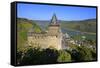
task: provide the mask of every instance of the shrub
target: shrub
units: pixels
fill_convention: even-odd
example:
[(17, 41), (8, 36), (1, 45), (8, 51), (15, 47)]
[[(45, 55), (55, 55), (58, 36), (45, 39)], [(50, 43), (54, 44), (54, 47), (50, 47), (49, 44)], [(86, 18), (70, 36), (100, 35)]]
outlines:
[(79, 46), (81, 47), (77, 46), (76, 45), (76, 49), (73, 49), (71, 52), (72, 60), (75, 61), (90, 61), (95, 59), (96, 57), (96, 52), (90, 48), (89, 48), (85, 46)]
[(59, 51), (59, 55), (57, 61), (60, 62), (70, 62), (71, 60), (71, 55), (67, 52), (63, 50), (61, 51)]
[(32, 64), (41, 64), (52, 63), (56, 63), (57, 61), (58, 54), (57, 50), (47, 48), (47, 49), (31, 48), (29, 49), (28, 49), (23, 58), (21, 62), (21, 64), (27, 65)]

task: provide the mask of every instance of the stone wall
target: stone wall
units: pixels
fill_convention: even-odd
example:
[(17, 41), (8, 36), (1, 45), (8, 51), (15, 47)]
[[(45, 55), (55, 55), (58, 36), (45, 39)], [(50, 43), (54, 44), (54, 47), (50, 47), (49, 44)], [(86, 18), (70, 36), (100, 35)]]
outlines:
[(34, 34), (34, 33), (30, 36), (28, 36), (28, 44), (33, 47), (37, 47), (46, 48), (54, 48), (59, 50), (60, 48), (61, 50), (61, 44), (62, 46), (61, 40), (62, 42), (62, 37), (60, 33), (58, 36), (53, 35), (41, 34)]

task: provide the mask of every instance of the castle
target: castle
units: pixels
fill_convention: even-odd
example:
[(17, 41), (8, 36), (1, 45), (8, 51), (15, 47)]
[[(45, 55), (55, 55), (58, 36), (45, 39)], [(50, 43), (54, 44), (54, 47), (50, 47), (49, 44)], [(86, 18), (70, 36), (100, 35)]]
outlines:
[(62, 37), (63, 39), (61, 30), (60, 25), (60, 23), (59, 25), (56, 15), (54, 14), (49, 25), (48, 26), (48, 30), (47, 31), (38, 33), (34, 32), (34, 30), (33, 29), (29, 30), (28, 35), (28, 39), (27, 37), (28, 41), (28, 44), (33, 47), (37, 47), (46, 48), (54, 48), (58, 50), (62, 49), (62, 39), (63, 41)]

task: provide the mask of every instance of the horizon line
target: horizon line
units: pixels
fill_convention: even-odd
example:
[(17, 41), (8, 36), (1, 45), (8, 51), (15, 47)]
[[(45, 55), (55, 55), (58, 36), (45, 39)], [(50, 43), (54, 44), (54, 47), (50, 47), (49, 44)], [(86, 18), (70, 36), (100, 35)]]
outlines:
[[(77, 20), (79, 19), (75, 20), (66, 20), (56, 19), (59, 21), (80, 21), (92, 19), (98, 19), (96, 18), (89, 18), (85, 19), (81, 19)], [(17, 18), (21, 18), (31, 20), (40, 20), (38, 19), (31, 19), (23, 17), (15, 17)], [(48, 21), (52, 19), (50, 19), (46, 20), (48, 19), (40, 19), (41, 21), (45, 21), (43, 20)]]

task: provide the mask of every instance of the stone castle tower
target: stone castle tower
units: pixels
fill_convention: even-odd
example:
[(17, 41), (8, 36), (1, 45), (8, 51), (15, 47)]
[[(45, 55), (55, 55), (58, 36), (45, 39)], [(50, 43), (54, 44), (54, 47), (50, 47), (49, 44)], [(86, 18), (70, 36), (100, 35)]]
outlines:
[(46, 32), (36, 33), (32, 30), (31, 29), (28, 33), (28, 44), (33, 47), (37, 47), (46, 48), (53, 48), (58, 49), (56, 50), (62, 49), (62, 33), (60, 28), (60, 24), (58, 22), (56, 15), (54, 14), (49, 25), (48, 26), (48, 31)]

